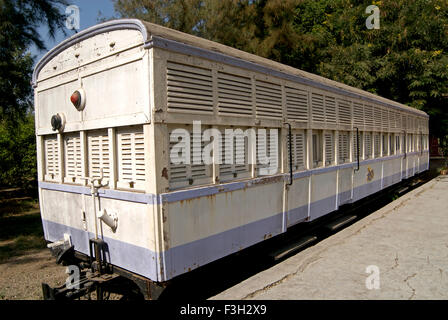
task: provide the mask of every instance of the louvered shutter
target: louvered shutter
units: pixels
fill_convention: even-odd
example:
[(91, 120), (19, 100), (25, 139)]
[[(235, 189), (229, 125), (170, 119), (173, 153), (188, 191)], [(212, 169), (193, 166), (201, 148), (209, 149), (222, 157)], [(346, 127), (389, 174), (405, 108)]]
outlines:
[(372, 134), (370, 133), (365, 133), (365, 159), (368, 159), (372, 157)]
[(286, 98), (287, 116), (289, 120), (295, 120), (304, 122), (308, 121), (308, 95), (307, 91), (289, 87), (286, 87), (285, 90), (286, 94)]
[(353, 117), (354, 125), (356, 126), (360, 126), (360, 127), (364, 125), (364, 109), (362, 104), (360, 103), (355, 102), (353, 105)]
[(167, 62), (167, 101), (168, 111), (209, 114), (213, 114), (213, 94), (212, 75), (211, 70), (172, 62)]
[[(358, 138), (356, 132), (355, 130), (353, 133), (353, 161), (357, 161), (357, 156), (359, 151), (359, 157), (361, 160), (362, 156), (363, 140), (363, 132), (359, 131), (358, 136)], [(359, 141), (359, 149), (358, 146), (358, 139)]]
[(387, 151), (388, 141), (387, 134), (382, 134), (382, 152), (383, 156), (386, 156), (387, 155)]
[(365, 105), (364, 107), (365, 121), (365, 125), (369, 127), (374, 127), (374, 119), (373, 106), (369, 105)]
[(235, 132), (233, 138), (230, 134), (226, 135), (225, 133), (225, 129), (222, 130), (221, 153), (221, 163), (219, 166), (220, 180), (226, 180), (230, 179), (235, 178), (247, 177), (249, 172), (249, 167), (247, 155), (248, 153), (248, 145), (245, 138), (243, 133), (239, 133)]
[(374, 148), (375, 158), (378, 157), (379, 157), (380, 153), (380, 135), (377, 133), (375, 133), (374, 136)]
[(44, 137), (44, 147), (45, 157), (44, 155), (45, 163), (45, 180), (52, 181), (57, 181), (60, 177), (59, 156), (58, 152), (59, 152), (58, 140), (56, 135), (50, 135)]
[(333, 133), (331, 132), (326, 132), (324, 137), (325, 149), (325, 161), (326, 165), (332, 165), (334, 162), (334, 144)]
[[(272, 169), (276, 168), (278, 172), (279, 151), (278, 134), (277, 137), (277, 141), (271, 141), (271, 134), (270, 129), (265, 129), (265, 134), (263, 134), (263, 129), (258, 129), (257, 132), (256, 150), (257, 170), (257, 175), (263, 174), (259, 169), (266, 168)], [(272, 160), (274, 162), (269, 162)]]
[[(292, 160), (292, 164), (293, 170), (298, 170), (304, 168), (305, 164), (305, 149), (306, 151), (305, 142), (305, 136), (303, 131), (302, 130), (300, 131), (296, 131), (292, 133), (291, 137), (292, 139), (291, 144)], [(290, 142), (288, 138), (288, 140), (288, 151), (289, 149), (289, 144)], [(289, 154), (288, 156), (288, 165), (289, 163)]]
[(338, 99), (338, 119), (340, 124), (347, 125), (351, 125), (351, 109), (350, 102), (346, 100)]
[(65, 182), (80, 183), (84, 181), (79, 178), (83, 178), (82, 168), (82, 164), (81, 143), (80, 136), (79, 132), (77, 133), (72, 133), (64, 135), (65, 167), (65, 173), (66, 177)]
[(283, 115), (282, 112), (282, 95), (281, 86), (277, 84), (260, 80), (256, 80), (256, 116), (262, 118), (281, 119)]
[(381, 116), (382, 128), (383, 130), (387, 130), (389, 125), (388, 113), (388, 109), (384, 108), (381, 108)]
[[(190, 157), (189, 164), (185, 163), (175, 164), (170, 161), (169, 172), (170, 189), (174, 189), (187, 186), (203, 184), (212, 182), (211, 170), (210, 165), (206, 165), (202, 160), (202, 153), (205, 146), (205, 142), (201, 141), (202, 133), (195, 135), (191, 132), (189, 132), (190, 138)], [(185, 140), (182, 141), (184, 142), (170, 141), (170, 151), (169, 153), (171, 156), (172, 148), (176, 145), (184, 148)], [(207, 142), (208, 144), (213, 142)], [(202, 129), (205, 130), (204, 126)]]
[(89, 177), (99, 177), (101, 167), (103, 170), (104, 182), (107, 182), (110, 175), (110, 164), (109, 145), (109, 141), (108, 134), (106, 130), (100, 130), (98, 131), (92, 131), (87, 133), (88, 162), (88, 169)]
[(143, 129), (142, 125), (137, 127), (119, 128), (116, 133), (117, 141), (117, 165), (118, 177), (117, 186), (124, 188), (131, 188), (143, 190), (145, 187), (144, 182), (146, 181), (145, 158), (145, 149)]
[(320, 94), (314, 93), (313, 92), (311, 97), (312, 113), (312, 121), (318, 123), (323, 123), (325, 122), (324, 101), (324, 96)]
[(336, 106), (336, 100), (334, 97), (326, 96), (325, 97), (325, 120), (327, 124), (335, 124), (337, 123)]
[(374, 125), (376, 129), (377, 129), (381, 128), (382, 120), (382, 115), (381, 108), (378, 106), (374, 106)]
[(348, 132), (339, 132), (339, 143), (338, 141), (339, 150), (338, 155), (339, 153), (339, 159), (340, 163), (343, 163), (348, 161), (349, 159), (349, 136)]
[(246, 116), (252, 116), (252, 84), (250, 78), (237, 75), (231, 75), (226, 73), (218, 72), (218, 110), (221, 115)]

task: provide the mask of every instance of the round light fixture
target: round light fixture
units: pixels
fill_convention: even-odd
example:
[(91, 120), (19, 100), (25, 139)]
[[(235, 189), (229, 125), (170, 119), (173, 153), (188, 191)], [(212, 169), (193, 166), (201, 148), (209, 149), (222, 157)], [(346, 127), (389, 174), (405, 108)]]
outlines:
[(70, 100), (75, 107), (78, 111), (82, 111), (84, 109), (86, 101), (86, 96), (85, 91), (81, 88), (75, 91), (74, 91), (70, 97)]

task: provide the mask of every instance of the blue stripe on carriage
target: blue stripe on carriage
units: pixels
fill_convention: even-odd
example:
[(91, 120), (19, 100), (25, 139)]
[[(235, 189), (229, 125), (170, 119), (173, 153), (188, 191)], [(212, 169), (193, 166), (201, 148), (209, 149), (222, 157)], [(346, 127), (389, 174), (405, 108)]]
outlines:
[[(104, 241), (108, 244), (109, 252), (108, 256), (109, 262), (113, 264), (156, 281), (166, 281), (174, 277), (257, 243), (269, 237), (282, 233), (283, 227), (283, 213), (279, 213), (269, 217), (188, 243), (174, 247), (160, 253), (154, 252), (148, 249), (125, 242), (105, 237)], [(46, 240), (55, 241), (62, 239), (65, 232), (71, 234), (73, 243), (78, 251), (89, 254), (88, 239), (94, 237), (91, 233), (46, 220), (43, 220)], [(336, 195), (310, 203), (310, 221), (336, 210)], [(381, 180), (379, 179), (353, 189), (354, 198), (349, 201), (352, 202), (376, 192), (381, 189)], [(287, 211), (289, 227), (304, 220), (308, 217), (308, 204)], [(339, 193), (338, 198), (344, 197), (349, 191)], [(399, 177), (399, 174), (393, 176)]]
[[(157, 273), (157, 267), (158, 261), (156, 253), (148, 249), (125, 242), (105, 237), (103, 239), (107, 245), (108, 252), (106, 255), (109, 263), (146, 277), (155, 281), (160, 281), (160, 274)], [(52, 242), (60, 240), (64, 238), (64, 233), (70, 234), (72, 242), (76, 250), (89, 256), (89, 239), (94, 237), (93, 233), (71, 227), (47, 220), (43, 220), (45, 235), (45, 239)]]
[[(226, 183), (221, 185), (207, 186), (187, 190), (173, 191), (168, 193), (160, 194), (163, 203), (167, 203), (196, 198), (198, 197), (211, 195), (224, 192), (234, 191), (257, 185), (260, 182), (274, 178), (271, 175), (266, 177), (261, 177), (247, 181), (241, 182)], [(295, 173), (293, 175), (293, 179), (297, 179), (312, 176), (310, 175), (325, 173), (347, 168), (356, 167), (358, 162), (353, 162), (344, 164), (321, 168), (317, 168)], [(397, 155), (360, 161), (360, 166), (366, 165), (378, 162), (386, 161), (401, 158), (404, 156), (403, 155)], [(285, 173), (277, 176), (285, 180), (289, 180), (289, 174)], [(410, 155), (416, 154), (420, 152), (407, 153)]]

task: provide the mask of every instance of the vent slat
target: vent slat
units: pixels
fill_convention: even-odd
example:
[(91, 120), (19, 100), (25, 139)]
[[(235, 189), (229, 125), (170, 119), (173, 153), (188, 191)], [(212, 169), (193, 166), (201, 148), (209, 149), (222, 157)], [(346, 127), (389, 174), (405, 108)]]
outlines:
[(176, 63), (172, 62), (168, 62), (167, 67), (167, 101), (168, 111), (193, 111), (196, 113), (213, 113), (213, 87), (211, 70)]

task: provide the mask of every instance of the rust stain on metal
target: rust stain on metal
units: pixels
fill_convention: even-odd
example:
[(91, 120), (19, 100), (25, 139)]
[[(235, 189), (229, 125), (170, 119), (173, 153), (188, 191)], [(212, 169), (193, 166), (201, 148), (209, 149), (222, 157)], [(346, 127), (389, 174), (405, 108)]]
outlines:
[(166, 178), (168, 181), (168, 171), (166, 167), (164, 169), (163, 167), (162, 173), (162, 177)]

